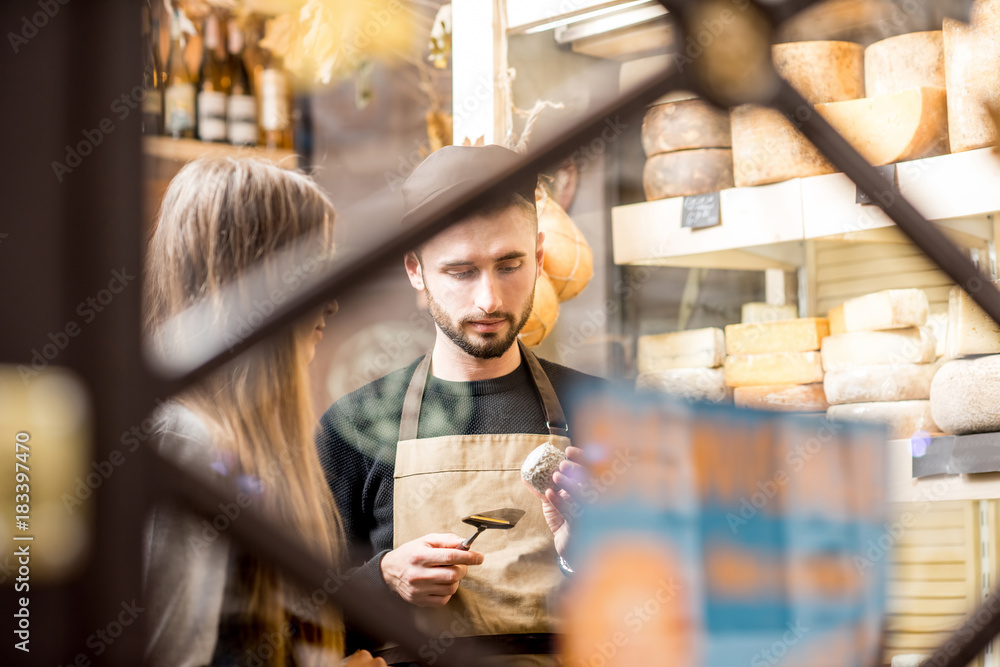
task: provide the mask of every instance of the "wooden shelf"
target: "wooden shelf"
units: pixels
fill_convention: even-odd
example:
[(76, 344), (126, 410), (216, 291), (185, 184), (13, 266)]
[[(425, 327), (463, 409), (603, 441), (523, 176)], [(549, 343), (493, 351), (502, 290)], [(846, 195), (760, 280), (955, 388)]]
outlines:
[(269, 149), (258, 147), (239, 147), (226, 144), (205, 142), (193, 139), (174, 139), (167, 137), (143, 137), (143, 150), (146, 155), (164, 160), (181, 163), (208, 156), (219, 157), (262, 157), (280, 163), (284, 166), (293, 167), (297, 166), (297, 157), (293, 150)]
[[(720, 194), (721, 225), (697, 230), (681, 227), (682, 197), (615, 207), (612, 211), (614, 263), (618, 264), (744, 269), (783, 268), (805, 265), (802, 248), (804, 241), (846, 241), (860, 243), (904, 243), (909, 242), (878, 206), (855, 204), (856, 187), (844, 174), (836, 173), (762, 186), (722, 190)], [(1000, 210), (1000, 158), (991, 147), (897, 164), (899, 190), (925, 217), (938, 223), (950, 238), (963, 247), (980, 248), (993, 239), (992, 214)]]

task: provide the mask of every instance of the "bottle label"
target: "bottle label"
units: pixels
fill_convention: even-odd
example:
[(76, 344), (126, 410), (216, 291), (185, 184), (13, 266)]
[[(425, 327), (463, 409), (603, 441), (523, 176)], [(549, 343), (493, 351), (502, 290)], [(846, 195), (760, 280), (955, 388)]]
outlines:
[(284, 71), (273, 69), (262, 71), (261, 80), (261, 127), (266, 131), (281, 131), (287, 128), (290, 122), (287, 94), (287, 80)]
[(229, 142), (235, 145), (256, 145), (258, 140), (258, 133), (256, 121), (256, 100), (253, 96), (245, 95), (233, 95), (228, 98), (227, 118)]
[(167, 134), (193, 129), (195, 118), (195, 89), (192, 83), (179, 83), (167, 87), (165, 102), (165, 121)]
[(142, 104), (142, 109), (144, 113), (157, 115), (158, 116), (163, 113), (162, 102), (162, 95), (160, 90), (150, 90), (146, 89)]
[(218, 92), (204, 91), (198, 94), (198, 134), (201, 139), (207, 141), (226, 141), (226, 105), (227, 97), (224, 93)]

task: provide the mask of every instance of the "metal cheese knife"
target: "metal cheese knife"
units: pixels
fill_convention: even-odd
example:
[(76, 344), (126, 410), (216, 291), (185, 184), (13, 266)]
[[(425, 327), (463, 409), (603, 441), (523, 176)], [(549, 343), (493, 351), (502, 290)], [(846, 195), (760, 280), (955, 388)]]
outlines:
[(457, 548), (461, 550), (468, 550), (475, 539), (486, 529), (495, 529), (508, 530), (514, 527), (525, 512), (524, 510), (508, 508), (504, 508), (472, 515), (462, 518), (463, 522), (477, 528), (477, 532), (462, 542)]

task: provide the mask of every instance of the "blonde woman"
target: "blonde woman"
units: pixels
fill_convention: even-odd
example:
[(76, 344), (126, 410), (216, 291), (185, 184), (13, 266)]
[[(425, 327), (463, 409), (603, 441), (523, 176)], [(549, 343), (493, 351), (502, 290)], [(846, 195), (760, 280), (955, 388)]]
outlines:
[[(313, 549), (333, 562), (339, 559), (343, 542), (340, 520), (315, 449), (307, 370), (331, 307), (326, 307), (264, 341), (160, 409), (158, 430), (160, 450), (206, 477), (223, 477), (236, 482), (246, 498), (282, 524), (294, 528)], [(186, 342), (164, 338), (162, 324), (196, 303), (210, 304), (209, 310), (221, 324), (234, 300), (244, 306), (262, 303), (236, 280), (279, 252), (297, 257), (296, 269), (263, 272), (266, 298), (279, 303), (297, 287), (302, 267), (313, 267), (332, 252), (335, 210), (309, 177), (254, 159), (200, 159), (185, 166), (173, 179), (165, 194), (147, 259), (147, 331), (168, 355)], [(199, 519), (170, 508), (157, 508), (146, 530), (144, 578), (151, 633), (146, 660), (152, 665), (286, 665), (337, 664), (343, 655), (344, 627), (336, 613), (315, 602), (316, 596), (296, 589), (266, 563), (230, 544), (217, 528), (234, 519), (222, 507), (216, 521)], [(386, 664), (360, 652), (345, 662), (352, 667)]]

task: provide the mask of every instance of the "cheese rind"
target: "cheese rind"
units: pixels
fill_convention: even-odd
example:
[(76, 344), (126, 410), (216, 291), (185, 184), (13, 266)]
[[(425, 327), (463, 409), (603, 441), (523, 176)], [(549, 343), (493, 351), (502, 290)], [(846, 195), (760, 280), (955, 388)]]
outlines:
[(646, 112), (642, 125), (641, 138), (644, 151), (647, 156), (673, 151), (703, 148), (730, 148), (732, 144), (729, 113), (721, 110), (699, 99), (694, 99), (655, 105)]
[(821, 349), (824, 369), (828, 371), (840, 371), (875, 365), (889, 364), (926, 363), (934, 361), (936, 357), (936, 340), (928, 327), (912, 327), (904, 329), (850, 333), (829, 336), (823, 340)]
[(930, 399), (934, 419), (945, 432), (959, 434), (1000, 431), (1000, 354), (974, 358), (949, 361), (942, 366), (932, 381)]
[(945, 74), (943, 40), (943, 32), (939, 30), (902, 34), (876, 42), (866, 48), (864, 58), (866, 98), (899, 92), (907, 89), (924, 86), (945, 87)]
[(939, 359), (946, 355), (947, 333), (949, 325), (949, 313), (945, 311), (929, 314), (926, 325), (929, 329), (930, 328), (935, 337), (937, 343), (936, 348), (936, 354)]
[(806, 352), (791, 352), (730, 356), (726, 358), (725, 365), (726, 384), (733, 387), (743, 387), (767, 385), (809, 384), (822, 382), (823, 376), (822, 360), (819, 352), (810, 351)]
[(718, 328), (704, 328), (663, 334), (639, 336), (637, 353), (639, 374), (681, 368), (712, 368), (722, 366), (725, 356), (725, 340), (723, 331)]
[(945, 355), (949, 358), (957, 358), (968, 355), (991, 354), (1000, 353), (1000, 326), (986, 314), (965, 291), (956, 286), (949, 293), (948, 323), (946, 338)]
[(823, 385), (818, 383), (802, 385), (771, 385), (748, 387), (737, 387), (734, 391), (734, 399), (737, 406), (755, 409), (792, 412), (825, 412), (829, 406), (824, 393)]
[(878, 166), (948, 153), (948, 120), (945, 88), (922, 87), (876, 97), (817, 105), (817, 111), (872, 164)]
[(1000, 60), (1000, 11), (996, 2), (979, 0), (973, 8), (973, 24), (969, 26), (957, 20), (947, 18), (943, 20), (943, 36), (947, 90), (948, 120), (951, 152), (959, 152), (995, 144), (998, 138), (997, 129), (988, 111), (988, 105), (1000, 106), (1000, 79), (997, 75), (996, 63)]
[(931, 413), (930, 400), (909, 400), (894, 402), (873, 402), (832, 405), (827, 412), (828, 419), (834, 420), (875, 422), (888, 425), (890, 430), (889, 439), (909, 438), (919, 431), (934, 433), (940, 431)]
[(741, 310), (741, 323), (753, 323), (777, 321), (782, 320), (793, 319), (797, 317), (797, 308), (792, 305), (775, 305), (759, 302), (749, 302), (743, 304)]
[(763, 323), (753, 323), (728, 325), (725, 330), (727, 351), (728, 355), (758, 354), (781, 352), (800, 352), (818, 350), (824, 337), (829, 336), (829, 325), (826, 318), (802, 318)]
[(865, 95), (864, 78), (864, 47), (856, 43), (843, 41), (821, 40), (783, 43), (772, 46), (772, 54), (775, 70), (795, 88), (812, 104), (816, 104), (861, 98)]
[(833, 173), (837, 171), (831, 162), (810, 142), (792, 124), (785, 116), (776, 110), (750, 105), (742, 105), (731, 109), (732, 152), (734, 184), (738, 187), (753, 186), (789, 180), (795, 178)]
[(726, 386), (723, 368), (680, 368), (678, 369), (642, 373), (637, 377), (636, 388), (638, 392), (652, 392), (668, 394), (688, 401), (708, 401), (718, 403), (732, 403), (733, 389)]
[(645, 196), (650, 201), (668, 198), (709, 193), (733, 187), (733, 154), (730, 148), (712, 148), (710, 149), (697, 149), (657, 154), (647, 159), (643, 173), (643, 184)]
[(894, 289), (886, 290), (847, 300), (842, 306), (844, 332), (859, 332), (922, 326), (926, 323), (929, 310), (929, 303), (926, 293), (919, 289)]
[(925, 400), (930, 398), (930, 389), (932, 380), (939, 367), (937, 363), (929, 364), (887, 364), (863, 367), (849, 370), (827, 372), (824, 379), (824, 388), (827, 401), (832, 404), (913, 400)]

